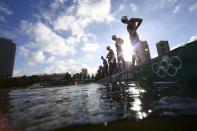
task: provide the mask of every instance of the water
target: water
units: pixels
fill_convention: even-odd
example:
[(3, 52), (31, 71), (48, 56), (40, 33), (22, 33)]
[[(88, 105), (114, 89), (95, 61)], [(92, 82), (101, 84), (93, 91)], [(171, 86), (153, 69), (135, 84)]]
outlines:
[(130, 83), (127, 85), (110, 85), (106, 86), (92, 83), (94, 84), (72, 86), (58, 87), (46, 88), (26, 89), (4, 90), (0, 90), (0, 115), (0, 119), (1, 126), (6, 123), (1, 120), (1, 119), (6, 118), (11, 127), (21, 130), (35, 131), (40, 130), (52, 130), (67, 127), (73, 125), (96, 124), (103, 123), (105, 126), (109, 122), (121, 120), (134, 120), (139, 121), (146, 118), (163, 117), (168, 117), (197, 116), (197, 99), (191, 96), (191, 92), (185, 85), (177, 83), (159, 83), (139, 85), (138, 83)]

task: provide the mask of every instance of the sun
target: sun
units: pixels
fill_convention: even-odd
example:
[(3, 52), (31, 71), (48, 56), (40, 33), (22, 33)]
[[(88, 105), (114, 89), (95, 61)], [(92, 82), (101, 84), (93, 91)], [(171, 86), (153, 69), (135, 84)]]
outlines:
[(130, 41), (128, 37), (124, 37), (126, 38), (122, 38), (124, 39), (124, 43), (122, 47), (123, 51), (123, 53), (125, 61), (132, 61), (132, 56), (134, 52), (133, 53), (133, 49), (131, 45)]

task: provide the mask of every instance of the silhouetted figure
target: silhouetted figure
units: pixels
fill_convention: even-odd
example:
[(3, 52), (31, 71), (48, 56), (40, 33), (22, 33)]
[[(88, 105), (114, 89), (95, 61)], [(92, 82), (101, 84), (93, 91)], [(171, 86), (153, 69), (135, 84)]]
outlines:
[(104, 77), (104, 73), (103, 66), (99, 66), (100, 74), (100, 79), (103, 79)]
[(130, 36), (129, 36), (131, 41), (131, 45), (132, 43), (134, 53), (132, 57), (132, 63), (134, 66), (137, 59), (138, 55), (138, 53), (137, 49), (140, 43), (139, 37), (137, 33), (137, 30), (138, 28), (141, 24), (143, 20), (140, 18), (131, 18), (129, 21), (127, 17), (128, 16), (122, 16), (121, 21), (125, 24), (127, 24), (127, 30)]
[(99, 70), (98, 68), (96, 76), (98, 80), (103, 78), (103, 70), (102, 66), (99, 66)]
[(96, 80), (99, 80), (99, 70), (98, 68), (96, 75), (95, 74)]
[(117, 72), (116, 61), (116, 59), (113, 51), (108, 45), (107, 47), (108, 53), (106, 58), (108, 59), (109, 69), (109, 74), (112, 75), (112, 74)]
[(122, 70), (121, 66), (122, 67), (123, 64), (123, 69), (125, 68), (125, 60), (124, 59), (122, 46), (124, 42), (124, 40), (120, 38), (117, 38), (116, 35), (113, 35), (112, 38), (113, 41), (114, 39), (117, 53), (118, 67), (118, 71), (121, 71)]
[(105, 60), (103, 56), (101, 56), (101, 58), (103, 61), (103, 71), (104, 77), (107, 77), (108, 75), (108, 64), (106, 60), (106, 58)]

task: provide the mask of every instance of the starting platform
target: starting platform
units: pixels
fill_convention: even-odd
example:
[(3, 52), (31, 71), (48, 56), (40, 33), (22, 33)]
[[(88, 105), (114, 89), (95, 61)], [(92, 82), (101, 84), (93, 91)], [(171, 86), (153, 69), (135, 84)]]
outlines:
[(130, 69), (126, 69), (122, 71), (115, 74), (102, 79), (97, 81), (98, 83), (105, 84), (114, 83), (119, 82), (123, 82), (134, 81), (135, 79), (135, 75)]

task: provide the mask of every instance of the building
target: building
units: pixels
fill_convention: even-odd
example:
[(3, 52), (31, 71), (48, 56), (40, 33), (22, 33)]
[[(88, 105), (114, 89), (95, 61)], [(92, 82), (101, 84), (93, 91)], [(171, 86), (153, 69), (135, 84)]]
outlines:
[(145, 63), (149, 61), (150, 61), (151, 58), (150, 53), (149, 47), (147, 41), (141, 41), (141, 43), (138, 48), (140, 60), (137, 64)]
[(15, 58), (16, 44), (12, 42), (12, 40), (6, 38), (2, 38), (1, 36), (0, 41), (0, 77), (6, 78), (12, 76), (13, 72), (14, 62)]
[(87, 78), (88, 74), (88, 70), (84, 68), (82, 70), (82, 79)]
[(160, 41), (156, 44), (158, 55), (159, 56), (163, 55), (169, 52), (170, 50), (169, 44), (168, 41)]

